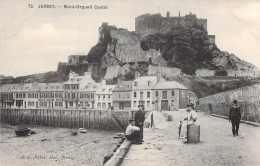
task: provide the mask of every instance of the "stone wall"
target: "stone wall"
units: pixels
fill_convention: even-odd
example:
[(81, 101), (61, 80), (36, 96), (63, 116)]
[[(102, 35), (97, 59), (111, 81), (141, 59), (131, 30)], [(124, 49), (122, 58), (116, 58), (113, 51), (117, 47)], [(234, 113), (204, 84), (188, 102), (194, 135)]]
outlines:
[(164, 75), (171, 76), (181, 75), (181, 70), (178, 68), (171, 68), (159, 66), (155, 66), (149, 65), (148, 70), (148, 75), (157, 75), (157, 73), (160, 73)]
[(252, 70), (254, 71), (246, 70), (227, 70), (227, 75), (230, 76), (235, 76), (233, 77), (239, 76), (246, 77), (244, 76), (255, 77), (260, 77), (260, 72), (258, 71), (256, 71)]
[(199, 103), (198, 108), (205, 112), (212, 113), (225, 116), (228, 116), (228, 112), (230, 107), (233, 100), (237, 100), (242, 110), (242, 118), (243, 120), (247, 120), (255, 122), (260, 122), (260, 84), (255, 84), (255, 85), (243, 87), (238, 89), (228, 91), (209, 96), (202, 98), (199, 99)]
[(115, 112), (94, 110), (63, 110), (41, 109), (7, 109), (1, 108), (0, 110), (1, 122), (13, 123), (18, 124), (30, 124), (48, 126), (70, 127), (77, 128), (83, 128), (81, 127), (88, 128), (100, 129), (115, 130), (124, 130), (128, 124), (128, 120), (131, 115), (128, 111), (119, 111)]
[(201, 69), (197, 69), (195, 73), (197, 77), (198, 76), (204, 77), (209, 76), (215, 76), (216, 71), (215, 70)]

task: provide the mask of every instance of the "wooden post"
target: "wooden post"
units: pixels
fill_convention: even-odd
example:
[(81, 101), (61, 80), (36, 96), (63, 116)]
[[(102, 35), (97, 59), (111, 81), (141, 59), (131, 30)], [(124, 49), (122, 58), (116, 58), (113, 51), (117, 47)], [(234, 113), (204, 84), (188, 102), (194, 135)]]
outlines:
[(94, 116), (93, 121), (94, 119), (93, 124), (93, 128), (95, 128), (95, 119), (96, 111), (94, 111)]
[(78, 123), (78, 127), (80, 127), (80, 119), (81, 111), (79, 109), (79, 114)]
[(100, 130), (101, 122), (101, 111), (98, 113), (100, 113), (99, 120), (99, 127), (98, 127)]
[(90, 128), (90, 112), (89, 110), (88, 122), (88, 128)]
[(151, 115), (151, 129), (153, 126), (153, 112)]

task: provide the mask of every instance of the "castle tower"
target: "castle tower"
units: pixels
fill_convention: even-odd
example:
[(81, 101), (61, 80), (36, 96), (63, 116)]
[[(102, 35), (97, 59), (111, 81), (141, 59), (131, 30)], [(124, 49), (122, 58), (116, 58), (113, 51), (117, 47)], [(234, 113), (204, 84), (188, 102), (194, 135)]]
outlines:
[(170, 17), (170, 12), (168, 10), (167, 13), (166, 17)]

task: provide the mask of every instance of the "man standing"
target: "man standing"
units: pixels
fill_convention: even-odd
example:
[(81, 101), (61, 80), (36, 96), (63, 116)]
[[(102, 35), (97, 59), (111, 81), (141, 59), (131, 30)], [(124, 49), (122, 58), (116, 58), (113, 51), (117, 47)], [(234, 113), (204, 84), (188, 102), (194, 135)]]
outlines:
[(233, 136), (238, 136), (239, 125), (240, 123), (241, 117), (241, 113), (240, 109), (237, 105), (237, 100), (234, 100), (232, 104), (232, 108), (230, 108), (229, 115), (229, 123), (231, 120), (232, 126), (232, 130)]
[(133, 144), (141, 144), (139, 140), (139, 138), (140, 128), (135, 126), (134, 125), (135, 121), (134, 123), (134, 119), (130, 119), (129, 122), (130, 123), (126, 129), (126, 133), (125, 138), (126, 136), (127, 140), (132, 141)]
[(145, 142), (143, 140), (143, 127), (145, 119), (145, 113), (141, 110), (143, 110), (143, 106), (141, 105), (139, 105), (138, 108), (138, 110), (135, 114), (135, 125), (140, 128), (139, 139), (141, 142)]

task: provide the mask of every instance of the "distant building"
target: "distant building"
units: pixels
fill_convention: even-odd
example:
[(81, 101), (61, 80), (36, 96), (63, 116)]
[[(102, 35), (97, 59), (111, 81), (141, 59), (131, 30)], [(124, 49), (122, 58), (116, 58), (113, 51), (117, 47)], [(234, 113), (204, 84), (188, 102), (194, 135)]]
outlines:
[(70, 72), (69, 76), (69, 80), (66, 82), (64, 82), (64, 86), (65, 96), (64, 100), (65, 104), (65, 108), (79, 108), (80, 104), (79, 102), (80, 96), (80, 89), (84, 89), (89, 83), (95, 83), (95, 81), (91, 78), (91, 74), (90, 72), (86, 72), (85, 71), (84, 76), (80, 76), (77, 74), (73, 72)]
[(143, 105), (145, 108), (145, 110), (152, 110), (152, 87), (161, 81), (167, 81), (159, 75), (157, 76), (144, 76), (136, 78), (133, 82), (132, 89), (132, 101), (131, 105), (132, 110), (136, 110), (138, 109), (138, 105)]
[(95, 98), (96, 104), (95, 108), (100, 109), (110, 109), (112, 105), (112, 91), (116, 85), (106, 85), (106, 80), (102, 80), (102, 81), (96, 92)]
[(1, 85), (0, 88), (1, 103), (1, 107), (18, 108), (32, 108), (30, 109), (37, 108), (62, 108), (64, 104), (63, 103), (63, 94), (64, 90), (63, 85), (62, 83), (29, 83), (27, 84), (11, 84)]
[(130, 110), (131, 108), (132, 91), (133, 81), (123, 81), (119, 83), (118, 83), (115, 87), (113, 91), (113, 106), (115, 110)]
[[(152, 109), (160, 111), (161, 110), (166, 111), (170, 111), (177, 110), (182, 108), (186, 108), (186, 105), (190, 102), (189, 95), (189, 91), (187, 88), (180, 84), (174, 81), (169, 81), (165, 82), (160, 82), (155, 85), (152, 89), (152, 99), (154, 102), (154, 108)], [(192, 99), (196, 97), (192, 96), (191, 95)]]
[(80, 93), (79, 102), (80, 103), (79, 108), (94, 109), (95, 107), (95, 100), (96, 92), (98, 88), (100, 85), (100, 83), (88, 83), (87, 85), (82, 87), (82, 89), (80, 89)]

